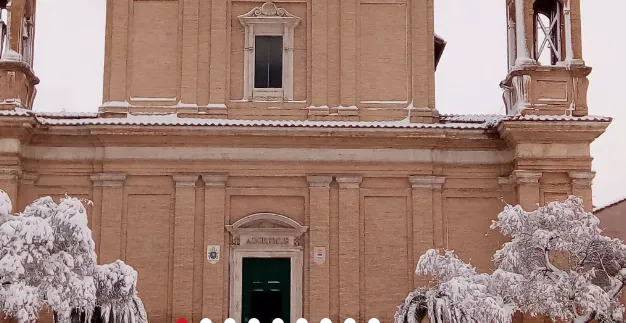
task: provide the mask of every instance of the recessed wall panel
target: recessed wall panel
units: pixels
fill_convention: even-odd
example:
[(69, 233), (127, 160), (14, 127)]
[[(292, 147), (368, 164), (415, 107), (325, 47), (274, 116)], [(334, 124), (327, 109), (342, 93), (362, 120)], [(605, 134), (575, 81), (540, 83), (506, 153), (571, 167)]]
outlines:
[(179, 78), (178, 63), (178, 1), (135, 1), (133, 5), (132, 34), (131, 38), (132, 44), (131, 48), (132, 52), (131, 79), (131, 87), (130, 96), (136, 98), (176, 98)]
[(365, 197), (363, 206), (364, 218), (364, 256), (365, 288), (364, 292), (365, 298), (365, 317), (370, 318), (374, 317), (383, 322), (392, 322), (398, 304), (405, 298), (410, 288), (408, 279), (407, 228), (407, 197)]
[(360, 8), (360, 65), (359, 69), (360, 77), (360, 101), (407, 101), (407, 36), (406, 3), (388, 3), (361, 3)]
[(167, 302), (169, 274), (168, 270), (169, 266), (170, 238), (171, 195), (127, 195), (127, 229), (126, 262), (138, 272), (138, 282), (137, 287), (148, 314), (148, 321), (153, 322), (164, 322), (167, 318)]

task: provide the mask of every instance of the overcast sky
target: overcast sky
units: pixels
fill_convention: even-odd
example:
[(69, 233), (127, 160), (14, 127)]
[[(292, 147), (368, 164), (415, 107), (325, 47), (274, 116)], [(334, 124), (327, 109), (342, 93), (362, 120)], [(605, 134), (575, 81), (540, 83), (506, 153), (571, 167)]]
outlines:
[[(506, 26), (504, 0), (436, 0), (436, 32), (449, 42), (437, 72), (437, 108), (441, 113), (482, 114), (504, 113), (501, 91), (498, 84), (506, 76)], [(58, 1), (40, 0), (37, 4), (37, 15), (35, 57), (35, 72), (41, 79), (35, 104), (35, 111), (96, 111), (101, 102), (104, 47), (105, 0), (62, 0)], [(594, 184), (594, 204), (600, 206), (626, 196), (626, 105), (622, 95), (626, 94), (626, 64), (620, 62), (626, 54), (625, 28), (623, 24), (626, 0), (602, 0), (598, 1), (582, 1), (583, 33), (583, 56), (588, 65), (594, 68), (590, 78), (589, 103), (590, 114), (614, 117), (614, 121), (607, 132), (592, 145), (592, 152), (595, 159), (593, 167), (597, 174)]]

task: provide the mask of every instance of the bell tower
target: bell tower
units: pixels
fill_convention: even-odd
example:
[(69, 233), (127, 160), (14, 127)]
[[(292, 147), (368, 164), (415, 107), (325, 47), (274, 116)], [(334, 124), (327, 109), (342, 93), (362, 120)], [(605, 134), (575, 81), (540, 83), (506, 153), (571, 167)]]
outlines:
[(582, 56), (580, 5), (580, 0), (506, 0), (508, 31), (508, 74), (502, 84), (507, 115), (516, 115), (520, 114), (585, 116), (588, 114), (587, 103), (588, 76), (592, 69), (586, 66)]
[(36, 0), (0, 0), (0, 110), (10, 110), (18, 108), (32, 109), (33, 102), (36, 92), (35, 86), (40, 82), (33, 72), (33, 61), (35, 18), (35, 8)]

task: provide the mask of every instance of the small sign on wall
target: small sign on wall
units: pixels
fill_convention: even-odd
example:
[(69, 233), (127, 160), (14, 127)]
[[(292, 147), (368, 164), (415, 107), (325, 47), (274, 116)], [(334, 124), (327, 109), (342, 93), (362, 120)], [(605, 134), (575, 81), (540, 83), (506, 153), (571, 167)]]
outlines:
[(314, 262), (317, 264), (322, 264), (325, 262), (326, 254), (326, 248), (324, 247), (315, 247), (314, 250)]
[(207, 246), (207, 259), (210, 264), (216, 264), (219, 262), (220, 258), (220, 245), (211, 245)]

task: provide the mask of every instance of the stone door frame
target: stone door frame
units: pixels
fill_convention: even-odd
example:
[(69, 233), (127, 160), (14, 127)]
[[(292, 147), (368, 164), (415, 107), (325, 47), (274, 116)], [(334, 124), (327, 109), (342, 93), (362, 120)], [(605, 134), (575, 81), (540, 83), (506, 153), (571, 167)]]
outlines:
[(290, 258), (290, 323), (295, 323), (303, 314), (303, 248), (300, 243), (302, 234), (308, 230), (307, 226), (302, 226), (295, 221), (287, 217), (272, 213), (256, 213), (243, 218), (225, 228), (231, 233), (233, 242), (230, 248), (230, 286), (229, 317), (241, 323), (242, 299), (242, 280), (243, 258), (251, 257), (256, 258)]

